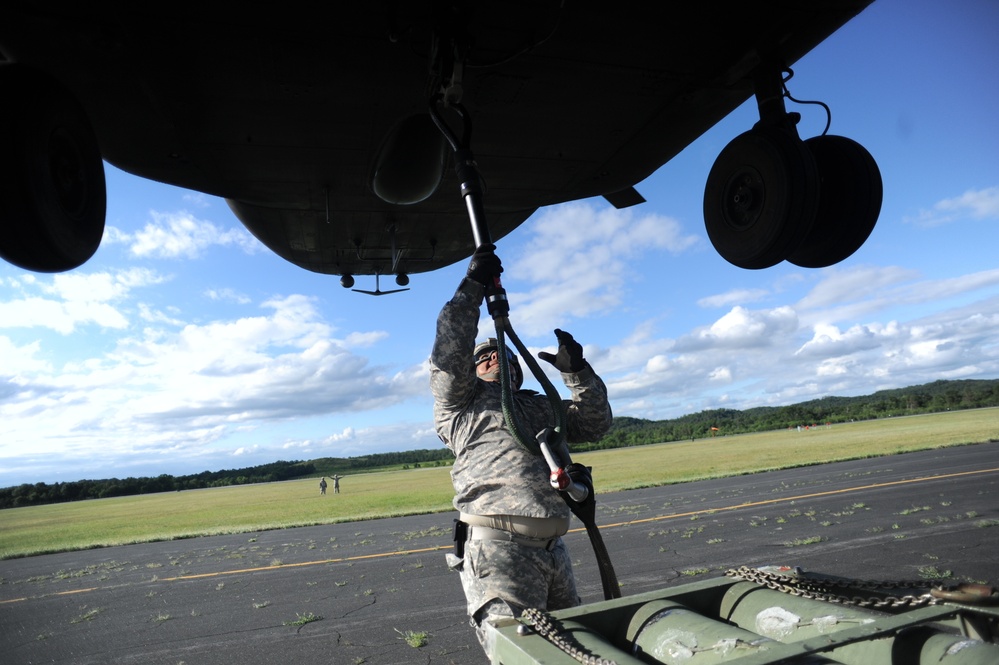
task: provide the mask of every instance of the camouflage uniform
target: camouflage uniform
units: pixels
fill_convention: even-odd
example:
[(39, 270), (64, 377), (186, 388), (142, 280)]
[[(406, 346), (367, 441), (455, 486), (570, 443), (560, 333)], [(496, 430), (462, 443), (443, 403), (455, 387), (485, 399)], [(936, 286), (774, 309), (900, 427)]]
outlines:
[[(569, 528), (570, 508), (549, 483), (549, 469), (543, 457), (530, 453), (515, 440), (502, 415), (500, 382), (479, 380), (472, 360), (484, 287), (466, 278), (438, 316), (436, 337), (431, 357), (431, 386), (435, 401), (434, 414), (437, 433), (456, 457), (451, 473), (455, 494), (453, 505), (464, 516), (493, 518), (492, 526), (523, 522), (561, 526), (552, 534), (533, 533), (534, 539), (515, 535), (512, 540), (495, 539), (504, 532), (479, 540), (474, 525), (462, 560), (448, 553), (448, 565), (460, 571), (470, 620), (488, 653), (482, 622), (490, 617), (518, 615), (527, 606), (551, 610), (579, 605), (569, 554), (560, 536)], [(567, 402), (566, 431), (568, 442), (593, 441), (605, 434), (613, 419), (603, 382), (588, 365), (579, 372), (561, 374), (573, 397)], [(547, 396), (528, 390), (518, 390), (514, 397), (514, 411), (523, 429), (533, 435), (554, 422)]]

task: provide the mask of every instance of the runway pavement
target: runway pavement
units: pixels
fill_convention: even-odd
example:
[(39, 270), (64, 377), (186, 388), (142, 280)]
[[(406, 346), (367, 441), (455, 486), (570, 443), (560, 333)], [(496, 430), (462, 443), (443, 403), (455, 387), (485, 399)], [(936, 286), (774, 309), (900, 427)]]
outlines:
[[(467, 622), (459, 579), (444, 563), (453, 513), (165, 542), (0, 561), (0, 660), (6, 665), (34, 664), (149, 663), (201, 665), (294, 663), (375, 664), (479, 664), (487, 662)], [(999, 443), (982, 444), (603, 495), (599, 495), (599, 469), (593, 470), (598, 493), (598, 523), (625, 596), (720, 576), (730, 567), (787, 564), (827, 574), (868, 579), (938, 579), (999, 583)], [(584, 603), (603, 600), (597, 565), (584, 530), (579, 524), (566, 536)], [(406, 639), (425, 635), (425, 646), (412, 646)]]

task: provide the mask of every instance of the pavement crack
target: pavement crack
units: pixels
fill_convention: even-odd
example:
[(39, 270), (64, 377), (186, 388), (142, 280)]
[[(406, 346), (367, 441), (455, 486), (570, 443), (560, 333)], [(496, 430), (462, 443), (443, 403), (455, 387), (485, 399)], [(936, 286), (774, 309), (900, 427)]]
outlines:
[(377, 603), (377, 597), (372, 596), (370, 602), (363, 605), (358, 606), (340, 615), (340, 618), (344, 618), (349, 616), (358, 611), (371, 607)]

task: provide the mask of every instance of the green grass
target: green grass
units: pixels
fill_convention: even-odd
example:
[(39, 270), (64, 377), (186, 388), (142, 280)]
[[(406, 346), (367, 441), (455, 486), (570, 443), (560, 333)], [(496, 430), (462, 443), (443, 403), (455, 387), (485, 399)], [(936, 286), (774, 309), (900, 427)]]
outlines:
[(407, 630), (405, 632), (394, 629), (400, 634), (401, 638), (410, 646), (414, 648), (420, 648), (424, 646), (428, 643), (429, 635), (427, 632)]
[[(0, 510), (0, 559), (104, 546), (355, 521), (377, 518), (450, 511), (453, 492), (447, 466), (346, 476), (341, 482), (342, 493), (320, 496), (315, 479), (105, 499)], [(574, 460), (592, 467), (598, 494), (617, 491), (927, 449), (999, 440), (999, 409), (991, 408), (853, 423), (813, 429), (806, 432), (778, 431), (576, 454)]]
[(324, 617), (308, 612), (304, 614), (297, 614), (297, 618), (292, 621), (285, 621), (284, 626), (292, 626), (301, 627), (309, 623), (323, 620)]

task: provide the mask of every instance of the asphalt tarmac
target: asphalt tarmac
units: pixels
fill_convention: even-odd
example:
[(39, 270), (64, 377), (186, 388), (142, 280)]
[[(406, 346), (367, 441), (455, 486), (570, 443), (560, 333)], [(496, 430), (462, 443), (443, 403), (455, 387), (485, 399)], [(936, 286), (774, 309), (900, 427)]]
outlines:
[[(142, 663), (202, 665), (298, 663), (367, 664), (481, 664), (487, 662), (467, 622), (459, 579), (445, 564), (444, 554), (450, 547), (452, 513), (154, 543), (0, 561), (0, 661), (5, 665), (45, 663)], [(999, 442), (982, 444), (602, 495), (596, 470), (598, 521), (624, 597), (719, 576), (732, 567), (786, 564), (825, 574), (874, 580), (916, 579), (999, 583)], [(603, 600), (598, 567), (584, 529), (576, 523), (567, 538), (584, 604)], [(424, 636), (423, 647), (409, 644)]]

